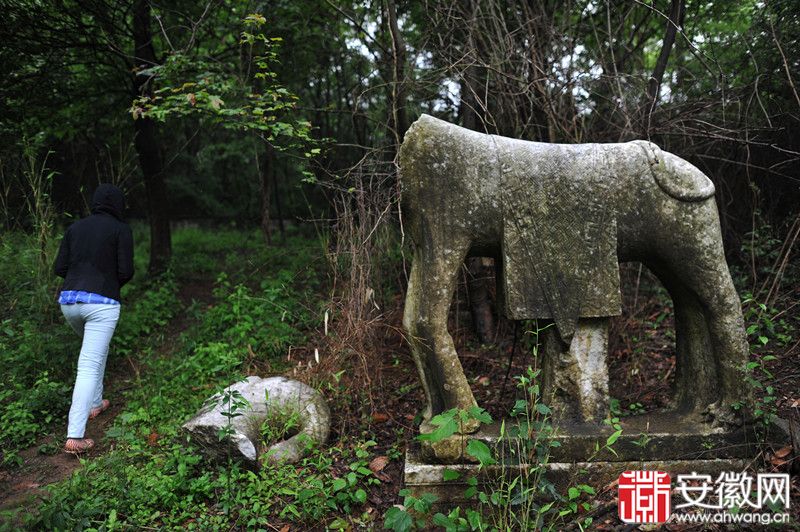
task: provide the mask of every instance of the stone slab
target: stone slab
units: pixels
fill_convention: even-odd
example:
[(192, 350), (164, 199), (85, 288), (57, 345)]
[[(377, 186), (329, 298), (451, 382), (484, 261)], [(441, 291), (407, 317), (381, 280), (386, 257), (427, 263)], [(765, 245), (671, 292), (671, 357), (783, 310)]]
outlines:
[[(685, 416), (675, 412), (656, 412), (623, 419), (620, 423), (623, 433), (613, 446), (613, 452), (602, 449), (607, 439), (615, 430), (609, 426), (590, 423), (576, 423), (564, 422), (558, 425), (554, 439), (559, 445), (551, 449), (551, 462), (620, 461), (699, 460), (745, 458), (756, 456), (762, 443), (782, 446), (790, 440), (788, 433), (779, 419), (767, 433), (761, 425), (744, 425), (735, 429), (716, 427), (704, 422), (688, 420)], [(465, 448), (469, 439), (477, 439), (496, 449), (500, 436), (500, 423), (495, 423), (483, 427), (474, 434), (453, 436), (449, 446)], [(419, 450), (421, 458), (430, 463), (443, 462), (437, 459), (436, 444), (424, 443)], [(462, 457), (458, 462), (468, 461)]]
[[(687, 474), (693, 472), (710, 475), (714, 478), (724, 471), (743, 471), (751, 464), (752, 460), (732, 458), (724, 459), (718, 459), (578, 462), (552, 462), (546, 465), (544, 475), (555, 486), (557, 491), (565, 493), (568, 487), (577, 483), (590, 485), (599, 490), (617, 480), (622, 472), (630, 470), (655, 470), (668, 472), (674, 478), (679, 474)], [(428, 464), (420, 457), (418, 448), (412, 447), (407, 451), (404, 474), (405, 487), (416, 497), (428, 492), (436, 496), (439, 509), (449, 505), (474, 503), (463, 496), (468, 487), (466, 480), (471, 477), (476, 477), (482, 489), (490, 489), (493, 484), (498, 484), (504, 474), (508, 481), (519, 475), (532, 475), (531, 467), (523, 465), (489, 466), (481, 469), (477, 464)], [(444, 481), (444, 470), (458, 471), (459, 479), (451, 481)]]
[[(601, 448), (614, 429), (588, 424), (562, 424), (554, 438), (560, 445), (553, 448), (543, 474), (561, 493), (574, 484), (585, 484), (600, 489), (614, 482), (622, 472), (630, 470), (655, 470), (667, 472), (673, 477), (694, 472), (715, 477), (723, 472), (744, 470), (753, 464), (753, 459), (764, 446), (781, 447), (791, 440), (786, 422), (780, 419), (771, 425), (769, 431), (759, 430), (759, 426), (746, 426), (733, 430), (715, 428), (706, 423), (689, 421), (675, 412), (661, 412), (626, 418), (621, 424), (624, 432), (613, 446), (615, 453), (594, 451), (597, 443)], [(436, 463), (429, 459), (430, 447), (415, 442), (407, 449), (404, 473), (405, 486), (417, 497), (427, 492), (436, 495), (439, 509), (451, 504), (473, 503), (464, 497), (468, 478), (475, 477), (485, 490), (504, 478), (509, 481), (518, 476), (528, 477), (535, 472), (529, 463), (521, 463), (508, 444), (500, 445), (500, 425), (496, 423), (484, 427), (475, 434), (454, 437), (463, 439), (463, 446), (471, 439), (479, 439), (494, 449), (501, 464), (484, 467), (464, 461), (453, 464)], [(444, 481), (445, 470), (459, 472), (458, 479), (450, 481)], [(641, 437), (646, 434), (646, 443)]]

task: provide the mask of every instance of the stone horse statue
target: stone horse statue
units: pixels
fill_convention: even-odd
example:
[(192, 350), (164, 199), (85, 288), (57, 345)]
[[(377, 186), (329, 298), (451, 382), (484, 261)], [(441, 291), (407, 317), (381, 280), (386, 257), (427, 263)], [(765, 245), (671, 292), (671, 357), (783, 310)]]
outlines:
[(746, 363), (748, 351), (740, 305), (724, 256), (713, 183), (695, 166), (649, 142), (565, 145), (524, 141), (470, 131), (424, 114), (408, 129), (399, 154), (404, 221), (415, 247), (403, 319), (426, 394), (425, 419), (451, 408), (468, 408), (476, 404), (446, 325), (459, 269), (467, 256), (495, 257), (500, 305), (509, 319), (549, 319), (556, 325), (544, 348), (544, 391), (580, 422), (600, 422), (608, 413), (607, 343), (609, 317), (620, 314), (619, 261), (640, 261), (658, 276), (671, 295), (675, 309), (677, 355), (675, 401), (676, 411), (715, 423), (732, 420), (731, 406), (744, 398), (741, 370)]

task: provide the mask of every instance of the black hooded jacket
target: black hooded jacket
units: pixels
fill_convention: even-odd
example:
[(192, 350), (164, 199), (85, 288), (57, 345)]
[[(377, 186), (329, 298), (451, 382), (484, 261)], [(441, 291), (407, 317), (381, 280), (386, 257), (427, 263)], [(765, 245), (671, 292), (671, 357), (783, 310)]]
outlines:
[(128, 224), (123, 221), (124, 197), (120, 189), (110, 184), (101, 184), (94, 193), (91, 215), (72, 224), (67, 230), (61, 243), (54, 268), (56, 274), (65, 278), (62, 290), (79, 290), (98, 294), (120, 302), (120, 288), (132, 278), (134, 273), (132, 232)]

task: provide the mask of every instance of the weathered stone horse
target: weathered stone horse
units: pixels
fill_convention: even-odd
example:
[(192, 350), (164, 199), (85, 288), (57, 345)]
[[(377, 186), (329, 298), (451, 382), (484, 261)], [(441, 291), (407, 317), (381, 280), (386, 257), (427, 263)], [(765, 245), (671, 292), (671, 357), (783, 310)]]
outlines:
[(415, 247), (403, 319), (427, 397), (426, 418), (454, 407), (467, 408), (476, 404), (446, 325), (458, 272), (467, 255), (494, 257), (503, 311), (511, 319), (552, 319), (558, 333), (545, 351), (545, 389), (573, 404), (569, 413), (583, 421), (599, 421), (607, 413), (608, 389), (606, 362), (608, 316), (620, 314), (619, 261), (640, 261), (658, 276), (674, 299), (677, 355), (675, 401), (678, 411), (720, 421), (744, 395), (740, 370), (748, 357), (740, 304), (724, 256), (713, 183), (693, 165), (649, 142), (568, 145), (530, 142), (479, 133), (424, 115), (409, 128), (399, 154), (404, 218)]

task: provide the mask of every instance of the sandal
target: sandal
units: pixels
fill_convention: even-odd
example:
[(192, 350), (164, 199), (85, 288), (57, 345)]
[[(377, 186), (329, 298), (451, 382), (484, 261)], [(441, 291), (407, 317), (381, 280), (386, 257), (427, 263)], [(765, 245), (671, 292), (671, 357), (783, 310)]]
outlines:
[(103, 412), (108, 409), (110, 405), (110, 401), (106, 399), (102, 399), (101, 406), (93, 408), (90, 411), (88, 419), (93, 419), (100, 415)]
[(72, 438), (68, 438), (64, 446), (63, 451), (68, 454), (79, 455), (87, 452), (94, 447), (95, 444), (93, 440), (88, 438), (78, 439)]

